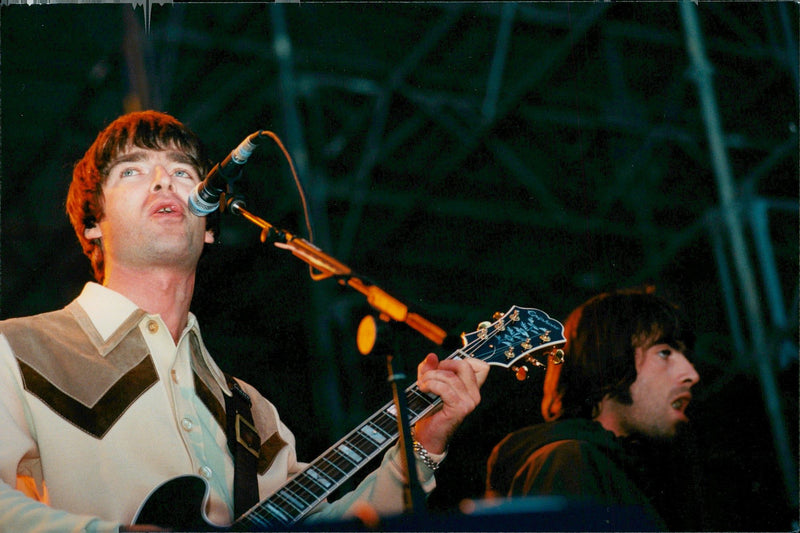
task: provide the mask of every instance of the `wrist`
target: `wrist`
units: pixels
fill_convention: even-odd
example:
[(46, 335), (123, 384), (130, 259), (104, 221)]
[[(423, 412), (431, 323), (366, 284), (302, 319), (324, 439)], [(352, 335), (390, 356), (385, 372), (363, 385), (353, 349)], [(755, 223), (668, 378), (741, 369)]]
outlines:
[(439, 453), (429, 451), (425, 446), (416, 439), (415, 427), (411, 428), (412, 445), (415, 455), (420, 461), (433, 471), (436, 471), (446, 456), (447, 452), (447, 447), (443, 446), (443, 451)]

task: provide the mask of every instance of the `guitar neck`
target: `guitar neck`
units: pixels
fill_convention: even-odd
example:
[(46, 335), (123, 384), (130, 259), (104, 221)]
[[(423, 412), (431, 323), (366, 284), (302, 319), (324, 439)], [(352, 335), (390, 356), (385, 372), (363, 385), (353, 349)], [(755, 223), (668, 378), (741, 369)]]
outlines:
[[(380, 410), (339, 441), (292, 478), (281, 488), (272, 495), (255, 506), (237, 521), (235, 525), (255, 529), (273, 529), (290, 525), (298, 521), (367, 463), (388, 448), (399, 436), (397, 412), (394, 402), (389, 402)], [(406, 402), (409, 413), (409, 423), (413, 424), (442, 402), (439, 397), (421, 392), (416, 383), (405, 389)]]
[[(394, 402), (389, 402), (384, 407), (331, 447), (322, 455), (293, 477), (275, 493), (245, 513), (235, 524), (244, 529), (274, 530), (284, 528), (297, 522), (367, 463), (390, 446), (399, 437), (398, 418)], [(539, 367), (546, 366), (534, 357), (535, 352), (564, 344), (563, 326), (539, 309), (513, 306), (504, 315), (491, 324), (482, 325), (477, 331), (462, 335), (465, 345), (451, 354), (447, 359), (474, 357), (493, 365), (520, 371), (515, 365), (523, 366), (526, 362)], [(413, 424), (442, 402), (438, 396), (422, 393), (416, 383), (405, 389), (406, 406), (409, 412), (409, 423)], [(561, 364), (563, 353), (554, 360), (554, 364)]]

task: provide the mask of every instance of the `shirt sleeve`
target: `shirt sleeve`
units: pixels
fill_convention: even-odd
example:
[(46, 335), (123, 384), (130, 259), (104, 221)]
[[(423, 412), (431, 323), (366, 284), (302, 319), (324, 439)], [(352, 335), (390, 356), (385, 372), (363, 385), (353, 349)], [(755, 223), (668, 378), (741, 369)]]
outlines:
[[(46, 500), (46, 488), (42, 481), (32, 472), (28, 476), (24, 464), (34, 463), (37, 452), (30, 425), (20, 379), (13, 354), (4, 336), (0, 335), (0, 429), (0, 514), (0, 531), (51, 532), (118, 532), (120, 524), (101, 520), (95, 517), (76, 515), (52, 508), (31, 496)], [(16, 488), (25, 488), (25, 492)]]
[(52, 508), (27, 496), (21, 492), (14, 489), (4, 482), (0, 482), (0, 531), (23, 531), (31, 533), (63, 533), (70, 532), (105, 533), (118, 532), (120, 527), (118, 523), (101, 520), (95, 517), (72, 514)]

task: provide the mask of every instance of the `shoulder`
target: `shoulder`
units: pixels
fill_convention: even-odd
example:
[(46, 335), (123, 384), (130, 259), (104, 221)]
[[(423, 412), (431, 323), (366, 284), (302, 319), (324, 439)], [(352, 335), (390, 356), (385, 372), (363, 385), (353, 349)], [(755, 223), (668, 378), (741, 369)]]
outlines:
[(490, 490), (496, 493), (525, 495), (536, 493), (550, 494), (554, 491), (581, 492), (580, 486), (587, 482), (581, 478), (592, 475), (607, 455), (603, 450), (608, 437), (600, 425), (584, 419), (567, 419), (528, 427), (510, 434), (495, 447), (488, 462), (487, 483)]
[(42, 328), (46, 327), (48, 323), (55, 321), (67, 319), (74, 320), (70, 314), (64, 309), (60, 309), (34, 315), (8, 318), (0, 321), (0, 332), (15, 332), (21, 329)]
[(595, 444), (582, 440), (566, 439), (547, 443), (536, 449), (525, 458), (511, 474), (507, 494), (513, 496), (531, 496), (554, 495), (583, 498), (596, 497), (604, 492), (603, 485), (603, 478), (606, 467), (601, 466), (606, 459)]
[(251, 402), (251, 412), (254, 420), (262, 439), (268, 439), (270, 435), (279, 434), (282, 439), (294, 447), (294, 436), (287, 426), (281, 420), (278, 411), (274, 404), (264, 397), (257, 388), (245, 381), (237, 377), (230, 377), (235, 380), (247, 395)]
[(520, 461), (545, 447), (551, 452), (557, 449), (561, 454), (579, 449), (591, 449), (597, 444), (610, 442), (611, 434), (607, 432), (598, 424), (589, 420), (581, 419), (567, 419), (530, 426), (509, 434), (496, 445), (492, 453), (492, 460), (495, 462), (504, 458), (515, 458)]
[(546, 443), (530, 453), (518, 469), (518, 473), (522, 471), (556, 473), (560, 475), (573, 475), (578, 472), (593, 472), (597, 470), (597, 463), (607, 461), (607, 457), (596, 444), (585, 440), (571, 439), (565, 439)]
[(251, 403), (251, 408), (254, 414), (262, 412), (278, 418), (278, 412), (276, 407), (267, 399), (262, 395), (258, 389), (242, 379), (238, 377), (227, 374), (226, 375), (230, 388), (234, 381), (246, 395)]

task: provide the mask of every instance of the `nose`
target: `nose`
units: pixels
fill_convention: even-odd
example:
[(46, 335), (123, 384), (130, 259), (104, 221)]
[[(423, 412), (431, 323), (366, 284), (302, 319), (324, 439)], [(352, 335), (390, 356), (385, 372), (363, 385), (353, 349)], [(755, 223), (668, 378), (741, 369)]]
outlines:
[(699, 382), (700, 378), (699, 374), (696, 370), (694, 366), (685, 356), (681, 356), (681, 368), (682, 382), (688, 384), (690, 387), (694, 385)]
[(169, 190), (174, 190), (173, 178), (163, 165), (155, 165), (153, 169), (153, 175), (151, 183), (151, 192), (155, 192), (165, 188)]

